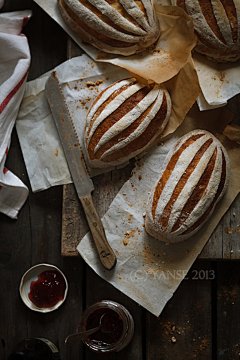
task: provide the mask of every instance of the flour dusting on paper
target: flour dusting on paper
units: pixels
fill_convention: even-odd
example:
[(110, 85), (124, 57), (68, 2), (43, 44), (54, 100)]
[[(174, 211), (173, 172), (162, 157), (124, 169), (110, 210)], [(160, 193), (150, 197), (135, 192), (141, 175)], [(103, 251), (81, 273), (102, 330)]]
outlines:
[[(218, 109), (205, 113), (200, 112), (195, 105), (191, 110), (182, 124), (167, 141), (158, 143), (146, 156), (138, 160), (132, 176), (124, 185), (111, 204), (109, 209), (102, 219), (107, 238), (116, 254), (117, 258), (117, 266), (109, 272), (102, 267), (89, 233), (83, 238), (77, 248), (80, 254), (88, 264), (96, 273), (107, 281), (155, 315), (159, 315), (167, 302), (172, 296), (206, 243), (214, 229), (237, 195), (240, 190), (239, 178), (240, 174), (239, 162), (240, 152), (240, 147), (223, 136), (218, 135), (231, 120), (231, 116), (226, 110)], [(198, 128), (205, 129), (216, 134), (227, 150), (230, 159), (231, 169), (229, 186), (225, 195), (217, 205), (212, 216), (200, 231), (189, 239), (179, 243), (167, 245), (147, 234), (144, 229), (144, 216), (149, 192), (154, 186), (166, 155), (178, 138), (188, 132)], [(221, 127), (218, 126), (221, 121)]]

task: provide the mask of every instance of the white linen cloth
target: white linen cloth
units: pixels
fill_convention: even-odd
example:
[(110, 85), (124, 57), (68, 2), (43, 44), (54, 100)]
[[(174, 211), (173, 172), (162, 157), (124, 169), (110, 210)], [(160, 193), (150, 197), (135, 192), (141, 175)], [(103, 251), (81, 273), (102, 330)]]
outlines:
[[(12, 130), (16, 119), (20, 104), (22, 100), (25, 89), (25, 85), (30, 64), (30, 53), (27, 38), (21, 32), (23, 27), (31, 15), (31, 11), (15, 11), (17, 12), (5, 13), (0, 14), (0, 105), (0, 211), (15, 220), (19, 211), (28, 196), (28, 188), (10, 171), (5, 167), (5, 163), (10, 144)], [(4, 2), (0, 0), (0, 8)]]

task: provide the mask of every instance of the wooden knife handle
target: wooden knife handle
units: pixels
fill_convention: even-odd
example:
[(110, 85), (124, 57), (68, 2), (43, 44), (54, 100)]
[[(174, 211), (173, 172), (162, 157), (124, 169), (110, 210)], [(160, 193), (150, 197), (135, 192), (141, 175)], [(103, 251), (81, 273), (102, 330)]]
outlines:
[(111, 270), (115, 266), (116, 262), (116, 256), (109, 244), (107, 240), (103, 226), (100, 218), (95, 208), (92, 198), (91, 194), (80, 198), (83, 208), (84, 209), (89, 226), (101, 261), (103, 265), (106, 269)]

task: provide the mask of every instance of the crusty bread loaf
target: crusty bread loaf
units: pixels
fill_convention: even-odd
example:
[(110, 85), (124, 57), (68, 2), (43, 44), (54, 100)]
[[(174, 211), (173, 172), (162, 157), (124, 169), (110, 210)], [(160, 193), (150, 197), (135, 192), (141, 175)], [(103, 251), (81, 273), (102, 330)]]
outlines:
[(120, 54), (126, 56), (131, 55), (144, 50), (155, 42), (158, 38), (160, 34), (160, 30), (158, 20), (153, 6), (151, 0), (58, 0), (59, 7), (63, 17), (68, 24), (85, 42), (89, 43), (95, 47), (108, 53)]
[(197, 232), (210, 217), (216, 204), (221, 198), (226, 190), (229, 178), (229, 159), (226, 151), (218, 139), (208, 132), (203, 130), (196, 130), (187, 134), (178, 140), (173, 148), (168, 154), (161, 170), (160, 176), (148, 200), (145, 222), (145, 228), (148, 233), (154, 237), (168, 243), (175, 243), (187, 239)]
[(240, 58), (240, 0), (172, 0), (173, 5), (177, 5), (185, 9), (185, 10), (192, 18), (196, 34), (197, 34), (198, 40), (195, 50), (218, 62), (234, 62)]
[(93, 167), (102, 168), (121, 164), (140, 153), (151, 145), (157, 137), (161, 134), (169, 119), (171, 110), (171, 99), (165, 87), (153, 83), (148, 87), (140, 83), (134, 78), (129, 78), (117, 82), (106, 88), (96, 99), (89, 110), (86, 118), (85, 135), (85, 144), (87, 151), (89, 163)]

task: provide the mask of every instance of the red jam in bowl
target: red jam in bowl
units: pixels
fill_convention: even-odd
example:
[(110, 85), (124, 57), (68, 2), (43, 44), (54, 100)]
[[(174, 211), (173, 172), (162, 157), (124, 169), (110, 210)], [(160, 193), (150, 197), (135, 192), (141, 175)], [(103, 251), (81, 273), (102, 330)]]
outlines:
[(55, 270), (46, 270), (39, 274), (37, 280), (31, 282), (30, 287), (30, 291), (28, 295), (30, 300), (39, 308), (46, 308), (55, 306), (60, 300), (63, 300), (66, 288), (66, 284), (64, 279), (62, 275), (59, 271)]
[(101, 325), (102, 323), (103, 332), (101, 329), (94, 333), (87, 338), (99, 346), (104, 345), (109, 345), (117, 342), (121, 338), (123, 331), (123, 322), (119, 314), (112, 310), (108, 308), (101, 308), (95, 310), (88, 316), (86, 326), (86, 330), (88, 330), (98, 326), (102, 315), (107, 314), (102, 318)]

